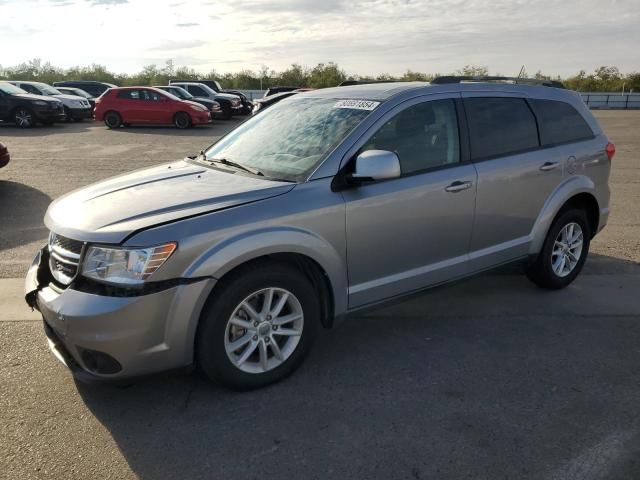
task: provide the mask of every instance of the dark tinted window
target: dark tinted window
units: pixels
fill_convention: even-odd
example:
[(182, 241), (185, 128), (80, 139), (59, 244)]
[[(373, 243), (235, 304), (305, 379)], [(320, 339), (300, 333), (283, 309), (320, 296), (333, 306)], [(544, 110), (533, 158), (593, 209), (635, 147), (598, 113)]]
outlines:
[(459, 163), (459, 139), (457, 117), (454, 102), (450, 100), (439, 100), (426, 102), (409, 107), (394, 117), (378, 130), (369, 140), (361, 151), (377, 149), (395, 152), (398, 156), (402, 173), (405, 174)]
[(539, 146), (537, 127), (534, 116), (524, 99), (512, 98), (465, 98), (464, 102), (468, 120), (469, 128), (471, 154), (474, 159), (483, 159), (531, 149)]
[(118, 98), (128, 99), (133, 100), (139, 100), (145, 97), (142, 97), (141, 92), (140, 90), (123, 90), (118, 93)]
[(545, 100), (532, 100), (531, 102), (538, 119), (540, 130), (541, 141), (543, 145), (549, 145), (558, 144), (576, 141), (593, 137), (593, 132), (582, 116), (570, 105), (564, 102)]
[(41, 93), (35, 86), (28, 84), (21, 84), (20, 88), (30, 93), (40, 95)]
[(202, 87), (194, 86), (190, 85), (189, 87), (188, 85), (188, 90), (193, 96), (206, 97), (208, 96), (204, 89), (200, 88)]

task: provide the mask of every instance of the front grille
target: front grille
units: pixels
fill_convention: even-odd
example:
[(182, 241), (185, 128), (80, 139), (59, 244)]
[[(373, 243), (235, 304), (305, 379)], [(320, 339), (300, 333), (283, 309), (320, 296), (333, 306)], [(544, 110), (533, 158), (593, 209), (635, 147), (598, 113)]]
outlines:
[(50, 271), (54, 279), (63, 286), (69, 285), (77, 275), (84, 243), (58, 235), (52, 232), (49, 238), (49, 254), (50, 252), (49, 265)]
[(57, 249), (59, 249), (76, 254), (76, 255), (80, 255), (83, 247), (83, 242), (78, 241), (67, 238), (56, 234), (52, 234), (53, 243), (51, 242), (53, 246)]

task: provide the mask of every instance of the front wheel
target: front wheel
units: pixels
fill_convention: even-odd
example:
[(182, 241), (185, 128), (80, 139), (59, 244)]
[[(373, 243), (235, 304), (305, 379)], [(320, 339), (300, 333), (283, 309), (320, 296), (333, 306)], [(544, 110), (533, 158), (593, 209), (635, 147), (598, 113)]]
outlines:
[(33, 114), (29, 109), (25, 108), (19, 108), (15, 110), (13, 115), (15, 124), (21, 128), (30, 128), (35, 124), (35, 120)]
[(284, 378), (299, 366), (314, 340), (320, 324), (320, 307), (315, 290), (305, 275), (295, 268), (277, 263), (266, 263), (250, 268), (241, 268), (219, 286), (205, 308), (197, 336), (197, 356), (199, 367), (211, 379), (236, 389), (252, 389), (261, 387)]
[(591, 232), (586, 214), (583, 210), (575, 209), (569, 209), (560, 214), (553, 223), (547, 235), (541, 252), (534, 263), (530, 266), (527, 272), (528, 278), (542, 288), (553, 289), (560, 289), (569, 285), (579, 274), (586, 260), (590, 244)]
[(177, 128), (181, 129), (185, 129), (190, 127), (192, 123), (190, 117), (187, 113), (183, 112), (179, 112), (175, 114), (174, 119), (174, 124)]

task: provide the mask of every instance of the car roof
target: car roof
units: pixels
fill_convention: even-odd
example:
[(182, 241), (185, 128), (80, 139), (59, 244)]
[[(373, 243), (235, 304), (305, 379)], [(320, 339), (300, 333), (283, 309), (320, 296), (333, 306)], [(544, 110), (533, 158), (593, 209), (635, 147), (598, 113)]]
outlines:
[(540, 85), (518, 84), (499, 82), (469, 82), (434, 84), (427, 82), (419, 82), (387, 82), (367, 83), (314, 90), (303, 93), (304, 97), (385, 101), (395, 96), (410, 92), (416, 94), (426, 94), (476, 92), (495, 92), (517, 94), (528, 97), (537, 98), (544, 98), (568, 101), (574, 101), (579, 94), (571, 90)]

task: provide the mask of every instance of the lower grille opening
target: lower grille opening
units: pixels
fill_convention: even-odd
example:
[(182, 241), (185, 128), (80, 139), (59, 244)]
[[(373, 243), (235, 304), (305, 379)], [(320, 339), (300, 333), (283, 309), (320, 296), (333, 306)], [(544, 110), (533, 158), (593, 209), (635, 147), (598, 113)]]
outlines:
[(122, 370), (121, 364), (113, 357), (103, 352), (90, 350), (77, 347), (81, 354), (82, 360), (89, 371), (100, 374), (115, 374)]

